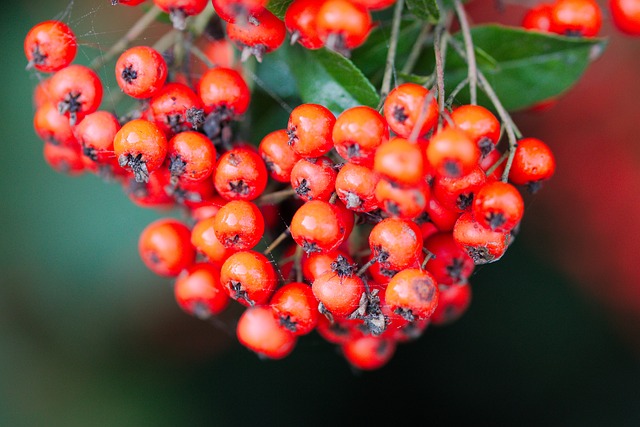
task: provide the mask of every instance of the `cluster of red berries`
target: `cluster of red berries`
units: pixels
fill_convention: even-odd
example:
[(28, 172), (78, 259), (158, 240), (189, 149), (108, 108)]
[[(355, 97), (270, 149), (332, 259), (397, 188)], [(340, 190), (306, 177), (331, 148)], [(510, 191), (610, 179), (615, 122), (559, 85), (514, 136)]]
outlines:
[[(289, 355), (299, 338), (315, 330), (328, 341), (340, 346), (346, 359), (359, 369), (378, 369), (391, 359), (397, 344), (418, 338), (429, 324), (442, 325), (459, 319), (471, 301), (470, 277), (476, 265), (499, 260), (512, 242), (525, 210), (521, 189), (535, 190), (555, 173), (555, 160), (547, 144), (535, 138), (522, 138), (511, 156), (498, 150), (502, 124), (487, 108), (465, 104), (441, 115), (433, 91), (413, 83), (400, 84), (387, 95), (380, 111), (363, 105), (350, 108), (336, 115), (320, 104), (304, 103), (291, 110), (287, 125), (266, 135), (257, 146), (234, 138), (233, 124), (248, 110), (252, 94), (240, 70), (219, 66), (207, 69), (191, 87), (188, 80), (170, 79), (170, 67), (162, 53), (148, 46), (134, 46), (121, 53), (114, 67), (117, 83), (126, 96), (143, 101), (133, 114), (121, 117), (100, 108), (103, 90), (100, 79), (92, 68), (73, 63), (78, 46), (72, 30), (60, 21), (49, 21), (36, 25), (25, 38), (25, 51), (30, 67), (51, 75), (36, 86), (34, 127), (44, 142), (44, 157), (53, 168), (73, 174), (88, 170), (122, 183), (132, 201), (140, 206), (162, 209), (180, 206), (186, 213), (186, 219), (163, 218), (147, 226), (139, 238), (139, 253), (146, 266), (157, 275), (174, 278), (175, 299), (183, 310), (201, 318), (219, 315), (233, 300), (246, 308), (237, 323), (237, 337), (244, 346), (263, 356), (276, 359)], [(286, 12), (285, 25), (302, 46), (352, 49), (364, 40), (371, 26), (369, 10), (388, 7), (393, 1), (295, 0)], [(265, 9), (266, 1), (213, 0), (214, 8), (227, 23), (228, 37), (261, 55), (277, 47), (269, 23), (278, 19)], [(202, 12), (205, 6), (199, 1), (155, 1), (156, 5), (170, 12), (175, 23)], [(280, 218), (287, 220), (286, 230), (262, 252), (257, 250)], [(135, 5), (140, 2), (119, 0), (121, 4)], [(276, 208), (276, 222), (267, 213)], [(279, 248), (290, 236), (294, 242)]]

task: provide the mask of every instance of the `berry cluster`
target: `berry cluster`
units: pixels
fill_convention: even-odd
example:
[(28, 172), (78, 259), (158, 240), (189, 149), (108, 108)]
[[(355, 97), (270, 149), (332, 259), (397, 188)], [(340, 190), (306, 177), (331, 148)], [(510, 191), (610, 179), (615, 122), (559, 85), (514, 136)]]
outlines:
[[(24, 45), (29, 67), (50, 75), (37, 84), (34, 95), (36, 132), (44, 142), (44, 159), (55, 169), (72, 175), (90, 171), (122, 185), (132, 202), (142, 207), (164, 210), (180, 206), (184, 218), (162, 218), (148, 225), (139, 236), (139, 253), (146, 266), (155, 274), (173, 279), (176, 302), (186, 312), (203, 319), (223, 313), (232, 301), (246, 308), (236, 324), (238, 341), (261, 356), (278, 359), (290, 354), (299, 338), (313, 331), (341, 348), (347, 361), (359, 369), (377, 369), (390, 360), (397, 345), (418, 338), (429, 324), (442, 325), (455, 321), (467, 310), (471, 297), (470, 277), (476, 265), (498, 261), (513, 241), (524, 212), (523, 190), (533, 193), (556, 172), (553, 153), (542, 140), (526, 137), (499, 149), (505, 125), (513, 136), (511, 122), (474, 103), (445, 108), (438, 100), (438, 90), (407, 81), (390, 90), (378, 109), (359, 104), (336, 114), (318, 103), (301, 103), (291, 111), (287, 122), (254, 144), (238, 139), (234, 124), (249, 110), (252, 94), (241, 63), (253, 56), (258, 60), (281, 45), (287, 36), (307, 49), (329, 48), (346, 56), (365, 41), (374, 24), (372, 13), (396, 4), (394, 0), (295, 0), (289, 3), (282, 21), (268, 9), (266, 0), (212, 0), (218, 25), (227, 32), (196, 52), (215, 62), (194, 79), (177, 71), (164, 50), (140, 44), (119, 52), (114, 71), (120, 90), (140, 104), (122, 118), (101, 108), (103, 87), (93, 68), (74, 63), (78, 43), (72, 30), (60, 20), (38, 23), (27, 35)], [(599, 19), (559, 24), (561, 5), (574, 5), (579, 0), (559, 0), (550, 15), (554, 23), (545, 28), (540, 14), (527, 17), (524, 27), (591, 36), (599, 30)], [(154, 0), (155, 6), (168, 13), (177, 32), (189, 27), (190, 17), (202, 14), (209, 2), (194, 0)], [(229, 53), (233, 44), (242, 52), (239, 64)], [(141, 0), (118, 1), (119, 5), (136, 6)], [(283, 220), (287, 226), (278, 236)]]

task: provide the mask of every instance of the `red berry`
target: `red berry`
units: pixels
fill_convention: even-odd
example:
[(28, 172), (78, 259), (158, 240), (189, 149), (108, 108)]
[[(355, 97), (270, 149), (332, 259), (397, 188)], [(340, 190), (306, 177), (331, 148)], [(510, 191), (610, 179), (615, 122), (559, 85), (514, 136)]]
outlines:
[(167, 141), (163, 132), (153, 123), (143, 119), (137, 119), (128, 122), (118, 131), (114, 139), (114, 153), (120, 166), (132, 171), (135, 175), (136, 182), (147, 182), (149, 178), (149, 173), (161, 167), (164, 162), (167, 151)]
[(337, 173), (334, 168), (334, 163), (326, 155), (318, 158), (300, 159), (293, 168), (291, 172), (291, 186), (300, 198), (306, 201), (315, 200), (321, 200), (328, 201), (334, 191)]
[(524, 212), (524, 202), (519, 192), (513, 185), (499, 181), (495, 181), (484, 185), (477, 194), (473, 203), (473, 207), (472, 212), (477, 221), (484, 226), (494, 231), (503, 232), (509, 232), (519, 224)]
[(369, 237), (369, 245), (372, 252), (382, 266), (389, 269), (400, 270), (419, 263), (422, 258), (422, 245), (423, 241), (420, 228), (412, 221), (395, 218), (387, 218), (376, 224), (371, 231)]
[(551, 13), (553, 5), (549, 3), (542, 3), (528, 10), (525, 15), (522, 22), (523, 29), (534, 30), (544, 32), (551, 32)]
[(185, 181), (198, 182), (210, 177), (214, 169), (216, 160), (216, 152), (214, 147), (210, 140), (202, 134), (194, 131), (187, 131), (176, 134), (168, 143), (168, 149), (167, 153), (168, 165), (172, 177)]
[(636, 0), (609, 0), (609, 8), (611, 13), (611, 17), (617, 29), (629, 35), (636, 36), (640, 35), (640, 3)]
[(466, 283), (458, 283), (450, 285), (439, 285), (439, 301), (436, 309), (430, 318), (431, 322), (435, 325), (448, 325), (459, 319), (467, 310), (471, 302), (472, 292), (471, 286)]
[(401, 271), (392, 278), (386, 288), (385, 293), (385, 301), (393, 311), (401, 315), (406, 319), (410, 321), (428, 318), (432, 315), (438, 304), (439, 291), (436, 280), (429, 272), (414, 268), (409, 268)]
[(453, 236), (455, 240), (467, 253), (474, 261), (476, 265), (494, 262), (500, 259), (504, 254), (508, 247), (510, 239), (510, 234), (496, 231), (486, 228), (476, 221), (471, 213), (464, 213), (457, 220), (453, 230)]
[(228, 200), (253, 200), (262, 194), (266, 187), (268, 179), (268, 174), (265, 163), (254, 148), (246, 146), (239, 146), (224, 153), (218, 160), (213, 179), (217, 192), (224, 198)]
[(413, 219), (422, 214), (427, 205), (429, 198), (430, 188), (424, 180), (414, 186), (404, 187), (398, 185), (392, 181), (385, 179), (380, 179), (377, 183), (375, 191), (375, 197), (379, 206), (385, 213), (391, 217), (406, 219)]
[(244, 114), (248, 107), (250, 100), (250, 90), (242, 76), (235, 69), (220, 67), (216, 67), (207, 70), (201, 79), (198, 85), (198, 93), (204, 105), (205, 111), (208, 114), (212, 112), (227, 113), (233, 116), (238, 116)]
[(287, 132), (289, 136), (289, 143), (294, 151), (299, 155), (306, 158), (313, 157), (319, 157), (327, 153), (333, 148), (332, 133), (334, 125), (336, 120), (332, 112), (323, 106), (316, 104), (302, 104), (294, 109), (290, 114), (287, 128)]
[[(426, 136), (433, 128), (437, 124), (438, 114), (438, 109), (437, 102), (434, 96), (424, 87), (414, 83), (405, 83), (398, 86), (389, 93), (384, 102), (384, 116), (390, 128), (399, 136), (405, 138), (409, 138), (415, 134), (415, 138), (421, 138)], [(420, 126), (418, 131), (414, 132), (415, 126)]]
[(375, 152), (379, 145), (386, 141), (389, 137), (389, 132), (387, 123), (380, 113), (372, 108), (365, 106), (357, 106), (343, 111), (338, 117), (333, 128), (332, 138), (337, 152), (345, 159), (353, 164), (371, 167), (373, 163)]
[(70, 124), (73, 126), (88, 114), (92, 113), (98, 109), (102, 99), (103, 91), (102, 85), (99, 78), (95, 72), (86, 66), (74, 64), (62, 69), (54, 74), (49, 85), (52, 100), (57, 107), (60, 113), (69, 118)]
[(204, 112), (202, 103), (199, 97), (194, 91), (184, 84), (175, 82), (171, 82), (164, 85), (151, 99), (149, 105), (149, 109), (154, 122), (168, 135), (172, 135), (181, 132), (200, 128), (204, 123)]
[(451, 114), (450, 118), (453, 126), (465, 132), (473, 142), (475, 142), (480, 150), (482, 158), (494, 149), (500, 137), (500, 123), (493, 113), (481, 106), (475, 105), (464, 105), (455, 109)]
[(556, 166), (556, 162), (553, 153), (547, 144), (536, 138), (526, 138), (519, 141), (515, 153), (512, 165), (509, 174), (509, 181), (516, 185), (526, 185), (531, 192), (537, 191), (540, 187), (542, 182), (552, 177), (555, 172)]
[(169, 15), (174, 27), (179, 30), (183, 30), (187, 27), (185, 21), (188, 16), (192, 16), (200, 14), (205, 8), (209, 0), (154, 0), (155, 5)]
[(176, 280), (174, 287), (174, 292), (177, 303), (184, 311), (197, 317), (203, 319), (219, 314), (228, 306), (229, 297), (223, 288), (220, 283), (220, 271), (218, 267), (208, 263), (196, 263), (180, 274)]
[(135, 46), (127, 50), (121, 54), (116, 63), (115, 70), (116, 80), (122, 91), (133, 98), (142, 99), (148, 98), (156, 94), (163, 86), (167, 78), (168, 72), (167, 65), (161, 54), (154, 49), (148, 46)]
[(468, 255), (457, 243), (450, 232), (439, 232), (431, 236), (425, 240), (424, 246), (434, 257), (429, 260), (426, 265), (426, 269), (433, 275), (438, 284), (450, 285), (467, 281), (473, 272), (475, 267), (474, 261)]
[(380, 178), (378, 174), (366, 166), (361, 166), (349, 163), (345, 163), (336, 176), (335, 185), (335, 189), (338, 196), (348, 209), (358, 212), (368, 212), (378, 208), (378, 201), (375, 195), (376, 186)]
[(551, 12), (551, 28), (554, 32), (566, 35), (574, 36), (595, 37), (600, 30), (602, 23), (602, 13), (598, 4), (595, 0), (557, 0), (553, 6)]
[(217, 239), (226, 247), (236, 250), (246, 250), (251, 249), (261, 241), (264, 235), (265, 226), (263, 217), (261, 212), (255, 204), (244, 200), (232, 200), (220, 208), (215, 216), (213, 225)]
[(247, 308), (239, 318), (237, 326), (237, 337), (240, 343), (260, 356), (269, 359), (282, 359), (291, 353), (295, 346), (297, 339), (294, 334), (279, 325), (278, 321), (271, 307), (261, 306)]
[(372, 27), (372, 21), (370, 13), (366, 8), (347, 0), (325, 0), (317, 12), (316, 23), (319, 37), (328, 48), (345, 54), (363, 44), (367, 38)]
[(113, 144), (115, 136), (121, 127), (116, 116), (110, 112), (104, 111), (97, 111), (88, 115), (75, 127), (74, 132), (78, 141), (82, 146), (83, 154), (95, 162), (104, 164), (115, 159), (114, 154)]
[(226, 259), (221, 269), (221, 282), (230, 296), (232, 298), (245, 306), (261, 305), (266, 303), (270, 298), (277, 284), (277, 278), (273, 267), (267, 258), (263, 254), (253, 251), (241, 251), (233, 254)]
[(469, 173), (477, 166), (481, 156), (481, 152), (476, 143), (464, 131), (454, 128), (449, 127), (435, 134), (430, 140), (426, 149), (426, 154), (428, 161), (433, 167), (437, 175), (455, 178), (460, 177)]
[(74, 134), (68, 118), (60, 115), (56, 106), (51, 102), (46, 102), (37, 109), (34, 115), (34, 129), (36, 133), (43, 141), (48, 142), (54, 145), (77, 145), (78, 142)]
[(333, 316), (337, 318), (346, 318), (356, 311), (359, 307), (362, 296), (365, 291), (364, 281), (354, 274), (346, 259), (339, 256), (337, 260), (332, 265), (332, 271), (326, 272), (315, 279), (312, 285), (312, 290), (315, 297), (322, 305), (321, 312), (327, 311)]
[(43, 149), (43, 157), (47, 164), (53, 169), (58, 172), (74, 176), (82, 173), (85, 171), (86, 165), (83, 159), (80, 146), (78, 144), (72, 145), (57, 145), (50, 142), (45, 142)]
[(193, 264), (195, 256), (195, 251), (190, 242), (191, 233), (188, 227), (180, 221), (170, 218), (165, 218), (154, 221), (144, 229), (139, 238), (138, 248), (140, 256), (147, 267), (155, 273), (162, 276), (175, 277), (182, 271)]
[(286, 36), (286, 29), (284, 23), (266, 8), (253, 16), (246, 22), (240, 22), (238, 21), (229, 23), (226, 28), (229, 39), (238, 45), (242, 52), (242, 59), (245, 60), (253, 54), (260, 63), (265, 54), (277, 49), (283, 42)]
[(437, 176), (433, 185), (433, 194), (444, 208), (454, 211), (461, 212), (466, 211), (471, 209), (475, 196), (480, 189), (485, 185), (486, 179), (485, 171), (480, 166), (476, 166), (472, 171), (465, 175), (455, 178), (444, 176)]
[(358, 338), (350, 340), (341, 346), (342, 352), (345, 358), (354, 368), (362, 370), (374, 370), (379, 369), (386, 365), (391, 359), (395, 353), (396, 348), (396, 344), (392, 339), (388, 338), (372, 336), (363, 336)]
[(425, 162), (422, 146), (411, 142), (404, 138), (394, 137), (380, 145), (376, 150), (373, 169), (383, 177), (401, 186), (415, 186), (424, 180)]
[(336, 206), (320, 200), (315, 200), (304, 203), (295, 213), (291, 221), (290, 228), (291, 234), (296, 243), (304, 249), (306, 253), (317, 252), (327, 252), (336, 249), (345, 238), (345, 234), (347, 231), (347, 226), (343, 217)]
[(25, 38), (24, 43), (24, 50), (28, 63), (27, 69), (33, 67), (42, 72), (52, 72), (60, 70), (71, 64), (75, 57), (77, 52), (77, 46), (76, 37), (72, 30), (65, 23), (55, 20), (48, 20), (40, 23), (30, 29)]
[(318, 311), (318, 302), (315, 297), (310, 286), (304, 283), (293, 282), (284, 285), (275, 292), (271, 298), (270, 305), (277, 317), (281, 326), (289, 330), (297, 336), (305, 335), (309, 333), (316, 327), (320, 314)]
[(322, 4), (322, 1), (312, 0), (294, 0), (287, 8), (284, 18), (284, 22), (287, 29), (291, 34), (292, 43), (298, 42), (304, 47), (308, 49), (318, 49), (323, 46), (323, 42), (319, 37), (316, 24), (317, 18), (317, 14)]
[(221, 266), (229, 256), (237, 251), (233, 248), (227, 248), (217, 238), (214, 227), (215, 221), (214, 217), (202, 219), (195, 224), (191, 233), (191, 242), (197, 251), (199, 253), (203, 255), (212, 263)]
[(231, 23), (238, 21), (246, 24), (250, 17), (262, 11), (268, 5), (268, 0), (212, 0), (213, 7), (220, 18)]
[(265, 163), (271, 177), (275, 180), (279, 182), (287, 183), (291, 181), (291, 173), (300, 158), (292, 149), (288, 143), (288, 136), (286, 130), (281, 129), (272, 132), (265, 136), (260, 143), (259, 148), (259, 152)]

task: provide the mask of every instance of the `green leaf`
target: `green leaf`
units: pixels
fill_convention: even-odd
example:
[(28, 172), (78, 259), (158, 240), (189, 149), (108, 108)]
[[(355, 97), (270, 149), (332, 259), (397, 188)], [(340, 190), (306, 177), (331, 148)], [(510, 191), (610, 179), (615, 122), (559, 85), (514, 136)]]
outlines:
[(348, 108), (360, 105), (364, 105), (376, 108), (379, 102), (379, 95), (371, 83), (364, 75), (350, 60), (339, 54), (325, 48), (314, 50), (309, 50), (296, 45), (287, 47), (281, 46), (288, 51), (286, 56), (289, 67), (295, 79), (302, 102), (322, 104), (337, 115)]
[(270, 0), (266, 8), (280, 19), (283, 20), (287, 9), (293, 0)]
[[(482, 71), (507, 110), (521, 110), (542, 101), (559, 95), (566, 91), (578, 81), (591, 61), (606, 47), (606, 40), (598, 38), (574, 38), (497, 25), (485, 25), (472, 28), (472, 37), (476, 51), (478, 68)], [(466, 62), (450, 47), (447, 53), (445, 76), (446, 90), (451, 90), (468, 75)], [(463, 90), (458, 96), (457, 102), (469, 102), (469, 90)], [(479, 92), (479, 102), (490, 106), (489, 100)], [(454, 37), (463, 44), (462, 35), (458, 33)]]
[(421, 19), (435, 24), (439, 21), (440, 17), (440, 13), (438, 5), (436, 0), (406, 0), (406, 3), (410, 11), (417, 17)]

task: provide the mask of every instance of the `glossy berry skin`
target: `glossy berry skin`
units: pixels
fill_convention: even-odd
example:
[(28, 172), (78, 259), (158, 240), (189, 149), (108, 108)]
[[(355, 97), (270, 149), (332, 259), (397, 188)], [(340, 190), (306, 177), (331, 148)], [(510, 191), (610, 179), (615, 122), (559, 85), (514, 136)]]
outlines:
[(257, 306), (246, 309), (239, 318), (237, 326), (237, 337), (239, 342), (250, 350), (256, 353), (261, 357), (269, 359), (282, 359), (291, 353), (295, 347), (297, 340), (296, 336), (288, 330), (280, 326), (278, 320), (270, 307), (264, 306)]
[(195, 251), (190, 242), (191, 233), (188, 227), (183, 223), (177, 220), (170, 218), (165, 218), (154, 221), (144, 229), (139, 238), (138, 247), (139, 254), (147, 267), (153, 272), (158, 275), (168, 277), (174, 277), (193, 264), (195, 257)]
[(366, 8), (346, 0), (326, 0), (322, 4), (317, 14), (316, 23), (319, 37), (329, 49), (335, 50), (341, 52), (349, 51), (363, 44), (367, 38), (372, 27), (372, 21), (370, 13)]
[(161, 168), (149, 173), (149, 178), (147, 182), (137, 182), (132, 172), (123, 169), (118, 166), (114, 166), (113, 171), (115, 173), (121, 172), (125, 174), (124, 191), (132, 202), (137, 206), (148, 209), (167, 210), (175, 206), (175, 202), (171, 195), (167, 193), (166, 188), (170, 186), (170, 175), (167, 169)]
[(334, 168), (334, 163), (326, 155), (318, 158), (300, 159), (293, 168), (291, 172), (291, 186), (302, 200), (308, 201), (313, 200), (319, 200), (328, 201), (334, 190), (337, 174)]
[(292, 149), (288, 143), (288, 136), (286, 130), (280, 129), (267, 134), (261, 141), (259, 147), (259, 153), (264, 161), (271, 177), (278, 182), (287, 183), (291, 181), (291, 173), (300, 158)]
[(247, 201), (239, 200), (232, 200), (220, 208), (218, 212), (215, 216), (213, 225), (217, 239), (226, 247), (236, 250), (246, 250), (251, 249), (263, 239), (265, 226), (263, 215), (255, 204)]
[(254, 55), (259, 62), (261, 63), (263, 55), (277, 49), (283, 43), (286, 36), (286, 29), (284, 23), (273, 14), (266, 9), (264, 9), (256, 14), (247, 22), (241, 22), (229, 23), (226, 28), (229, 39), (237, 45), (243, 50), (243, 58), (248, 58), (249, 55)]
[(434, 255), (426, 264), (426, 268), (434, 277), (439, 285), (450, 285), (467, 281), (473, 272), (475, 267), (473, 259), (458, 245), (450, 232), (439, 232), (425, 239), (424, 246), (430, 253)]
[(350, 163), (345, 163), (338, 173), (335, 182), (335, 190), (338, 196), (348, 209), (357, 212), (369, 212), (378, 208), (378, 202), (375, 196), (375, 192), (376, 186), (380, 178), (378, 174), (366, 166), (361, 166)]
[(50, 142), (46, 142), (43, 146), (43, 156), (46, 163), (55, 171), (72, 176), (76, 176), (82, 174), (85, 170), (86, 166), (83, 160), (81, 150), (79, 145), (57, 145)]
[(346, 318), (354, 312), (358, 308), (362, 295), (365, 291), (364, 282), (356, 275), (345, 276), (341, 275), (334, 271), (330, 271), (324, 273), (315, 279), (312, 285), (312, 290), (315, 297), (323, 306), (323, 309), (327, 311), (333, 316), (337, 318)]
[(379, 146), (375, 153), (373, 170), (388, 180), (402, 186), (416, 186), (424, 179), (425, 161), (422, 146), (411, 142), (404, 138), (398, 137), (393, 137)]
[(444, 207), (432, 193), (428, 201), (425, 211), (429, 218), (429, 221), (435, 224), (439, 231), (451, 231), (453, 228), (460, 214), (457, 210), (451, 210)]
[(531, 191), (535, 192), (539, 187), (542, 182), (552, 177), (555, 172), (556, 166), (556, 162), (553, 153), (547, 144), (540, 140), (535, 138), (526, 138), (519, 141), (516, 149), (512, 166), (509, 172), (509, 181), (516, 185), (527, 185)]
[(495, 181), (484, 185), (477, 194), (474, 200), (472, 212), (477, 221), (482, 225), (494, 231), (503, 232), (509, 232), (517, 226), (522, 218), (524, 211), (524, 202), (519, 192), (513, 185), (499, 181)]
[(371, 167), (373, 163), (375, 152), (379, 145), (388, 140), (389, 136), (389, 130), (386, 121), (382, 115), (372, 108), (365, 106), (356, 106), (343, 111), (337, 118), (333, 128), (332, 138), (336, 150), (341, 157), (353, 164)]
[(474, 261), (475, 265), (485, 264), (497, 261), (503, 256), (507, 249), (510, 239), (509, 233), (497, 232), (483, 226), (475, 220), (472, 214), (468, 212), (461, 215), (456, 222), (453, 231), (453, 236), (455, 240), (467, 253)]
[(197, 252), (205, 256), (209, 262), (221, 267), (224, 262), (230, 256), (237, 251), (232, 248), (225, 247), (218, 239), (215, 232), (215, 217), (210, 217), (198, 221), (193, 227), (191, 234), (191, 242)]
[(202, 126), (204, 119), (204, 112), (202, 103), (198, 95), (190, 88), (184, 84), (175, 82), (171, 82), (164, 85), (151, 99), (149, 103), (149, 108), (152, 119), (167, 135), (171, 135), (181, 132), (197, 129)]
[(595, 37), (600, 31), (602, 24), (602, 13), (598, 4), (595, 0), (557, 0), (553, 6), (551, 12), (551, 30), (559, 34), (588, 37)]
[(116, 63), (115, 70), (116, 81), (123, 92), (132, 97), (138, 99), (145, 99), (153, 96), (162, 88), (167, 78), (168, 71), (166, 62), (160, 53), (154, 49), (148, 46), (134, 46), (121, 54)]
[(439, 301), (436, 309), (430, 318), (432, 324), (440, 326), (448, 325), (456, 321), (466, 312), (470, 305), (472, 296), (472, 290), (470, 284), (465, 282), (449, 285), (439, 285)]
[(242, 76), (234, 69), (222, 67), (215, 67), (207, 70), (198, 83), (198, 93), (204, 105), (205, 113), (209, 114), (213, 111), (218, 111), (222, 110), (230, 112), (233, 115), (241, 115), (245, 113), (248, 107), (250, 100), (250, 90)]
[(316, 25), (317, 15), (322, 3), (316, 0), (294, 0), (288, 7), (285, 13), (284, 22), (287, 29), (291, 34), (291, 39), (292, 43), (298, 42), (304, 47), (308, 49), (318, 49), (323, 47), (323, 42), (320, 38)]
[(390, 338), (371, 336), (363, 336), (347, 342), (341, 346), (342, 353), (349, 364), (358, 370), (369, 371), (380, 369), (390, 361), (395, 353), (397, 344)]
[(304, 283), (296, 282), (292, 282), (284, 285), (274, 293), (269, 304), (278, 318), (281, 326), (289, 330), (297, 336), (305, 335), (311, 332), (317, 325), (320, 314), (318, 311), (318, 302), (315, 297), (310, 286)]
[(396, 0), (351, 0), (353, 4), (358, 4), (370, 10), (382, 10), (387, 8), (395, 4)]
[(609, 0), (609, 8), (613, 22), (617, 29), (628, 35), (635, 36), (640, 36), (640, 2), (633, 0)]
[(486, 178), (485, 171), (479, 166), (477, 166), (467, 174), (457, 178), (453, 178), (444, 176), (439, 176), (434, 180), (433, 189), (433, 194), (444, 208), (454, 211), (461, 212), (471, 210), (476, 193), (486, 184)]
[(401, 315), (406, 319), (410, 321), (428, 318), (432, 315), (438, 304), (439, 291), (436, 280), (429, 272), (414, 268), (409, 268), (401, 271), (392, 278), (386, 288), (384, 294), (385, 301), (393, 311)]
[(287, 127), (287, 132), (289, 136), (289, 143), (293, 150), (300, 156), (304, 158), (315, 157), (319, 157), (329, 152), (333, 147), (332, 134), (334, 125), (336, 120), (334, 114), (324, 106), (317, 104), (302, 104), (295, 108), (290, 114)]
[(417, 185), (406, 187), (400, 186), (386, 179), (381, 179), (376, 183), (375, 194), (375, 198), (380, 208), (390, 217), (406, 219), (413, 219), (422, 214), (428, 203), (430, 192), (430, 186), (424, 181), (420, 181)]
[(36, 109), (33, 123), (35, 132), (39, 138), (46, 142), (56, 145), (77, 145), (77, 140), (74, 134), (72, 127), (69, 122), (69, 119), (59, 114), (58, 109), (54, 103), (47, 102)]
[(400, 270), (410, 266), (422, 259), (422, 245), (423, 241), (420, 229), (413, 221), (394, 218), (386, 218), (374, 226), (371, 231), (369, 237), (369, 245), (372, 252), (382, 266), (388, 269)]
[(273, 267), (267, 258), (263, 254), (253, 251), (241, 251), (233, 254), (226, 259), (221, 268), (221, 282), (232, 299), (236, 300), (244, 306), (264, 305), (270, 298), (277, 284), (277, 278)]
[(525, 29), (543, 32), (552, 32), (551, 25), (551, 13), (553, 5), (549, 3), (542, 3), (528, 10), (523, 17), (522, 26)]
[(161, 167), (165, 159), (168, 145), (165, 135), (156, 125), (149, 121), (142, 119), (136, 119), (128, 122), (118, 131), (114, 139), (114, 153), (121, 167), (132, 171), (135, 175), (136, 182), (147, 182), (149, 177), (149, 173)]
[(327, 252), (336, 249), (345, 238), (347, 227), (344, 220), (336, 206), (320, 200), (315, 200), (304, 203), (295, 213), (291, 221), (290, 228), (291, 234), (296, 243), (304, 249), (306, 253), (317, 252)]
[(169, 169), (172, 176), (184, 181), (190, 181), (194, 182), (201, 181), (210, 177), (214, 169), (216, 160), (216, 152), (214, 147), (210, 140), (202, 134), (194, 131), (186, 131), (176, 134), (168, 143), (167, 157)]
[(63, 69), (72, 63), (77, 53), (77, 44), (76, 37), (70, 27), (61, 21), (53, 20), (49, 20), (40, 23), (31, 28), (27, 34), (24, 41), (24, 50), (28, 63), (27, 68), (34, 68), (42, 72), (54, 72)]
[(247, 23), (250, 17), (264, 10), (268, 3), (268, 0), (212, 0), (213, 7), (220, 18), (230, 23), (238, 21), (241, 23)]
[(113, 143), (115, 136), (121, 127), (116, 116), (108, 111), (97, 111), (86, 116), (74, 129), (74, 133), (78, 141), (82, 145), (83, 154), (93, 161), (99, 163), (106, 163), (114, 159), (113, 148)]
[(100, 80), (97, 74), (92, 70), (84, 65), (73, 64), (58, 71), (52, 76), (49, 86), (51, 98), (61, 114), (68, 118), (72, 126), (79, 122), (85, 116), (97, 110), (102, 100), (103, 92), (103, 88)]
[(204, 10), (209, 0), (153, 0), (155, 5), (162, 10), (167, 13), (176, 13), (177, 10), (183, 13), (188, 16), (192, 16), (200, 14)]
[(337, 259), (339, 255), (343, 257), (349, 265), (353, 265), (353, 260), (346, 252), (339, 250), (329, 251), (331, 252), (321, 253), (317, 252), (302, 256), (302, 270), (304, 278), (310, 282), (313, 282), (316, 278), (332, 269), (331, 266)]
[(464, 105), (455, 109), (451, 114), (450, 118), (453, 126), (465, 132), (473, 142), (475, 142), (480, 150), (483, 158), (494, 149), (500, 137), (500, 123), (493, 113), (484, 107), (476, 105)]
[(218, 160), (213, 179), (216, 190), (225, 200), (252, 200), (260, 196), (266, 187), (268, 179), (268, 174), (265, 163), (255, 149), (244, 146), (239, 146), (224, 153)]
[[(437, 102), (434, 96), (424, 87), (413, 83), (405, 83), (398, 86), (390, 92), (385, 100), (383, 112), (386, 120), (391, 130), (398, 136), (405, 138), (410, 138), (413, 134), (417, 138), (421, 138), (431, 131), (437, 122), (438, 116), (438, 111)], [(421, 124), (419, 129), (414, 134), (414, 128)]]
[(219, 268), (209, 263), (195, 263), (177, 277), (174, 287), (174, 293), (176, 301), (182, 310), (201, 319), (206, 319), (213, 315), (217, 315), (224, 311), (229, 302), (229, 297), (220, 283), (220, 272)]
[(428, 161), (434, 168), (436, 175), (454, 178), (460, 177), (469, 173), (477, 166), (481, 156), (480, 150), (475, 142), (463, 131), (459, 129), (449, 127), (435, 134), (431, 139), (426, 149), (426, 154)]

